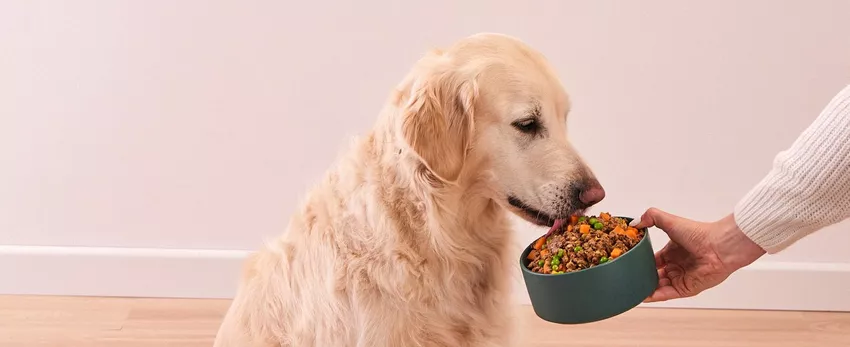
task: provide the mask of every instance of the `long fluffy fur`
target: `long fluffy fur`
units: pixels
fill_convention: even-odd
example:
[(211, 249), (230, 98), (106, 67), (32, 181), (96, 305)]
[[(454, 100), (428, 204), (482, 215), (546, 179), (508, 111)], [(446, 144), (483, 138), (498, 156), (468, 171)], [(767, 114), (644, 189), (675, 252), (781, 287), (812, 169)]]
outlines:
[(492, 199), (494, 194), (486, 157), (466, 158), (473, 146), (474, 116), (478, 95), (475, 74), (480, 70), (458, 67), (438, 51), (420, 61), (389, 99), (371, 133), (357, 140), (311, 192), (292, 218), (285, 234), (256, 253), (246, 264), (238, 292), (216, 338), (215, 347), (375, 347), (422, 346), (493, 347), (510, 345), (512, 333), (509, 272), (512, 260), (510, 223), (507, 210)]

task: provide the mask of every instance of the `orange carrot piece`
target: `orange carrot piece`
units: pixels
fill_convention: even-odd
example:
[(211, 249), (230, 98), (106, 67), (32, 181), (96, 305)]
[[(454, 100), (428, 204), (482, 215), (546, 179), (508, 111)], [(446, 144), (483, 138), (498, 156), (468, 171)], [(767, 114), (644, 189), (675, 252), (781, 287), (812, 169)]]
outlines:
[(545, 257), (549, 255), (550, 251), (548, 249), (544, 249), (540, 251), (541, 256)]
[(530, 260), (534, 260), (537, 256), (539, 252), (537, 250), (533, 250), (528, 254), (527, 259)]
[(580, 225), (579, 229), (580, 233), (585, 234), (589, 234), (590, 230), (590, 226), (586, 224), (582, 224), (584, 225)]
[(579, 217), (574, 215), (570, 217), (570, 224), (573, 225), (577, 223), (579, 218)]
[(620, 227), (618, 226), (613, 229), (614, 233), (620, 235), (625, 234), (625, 231)]
[(614, 248), (611, 253), (610, 258), (613, 259), (614, 259), (622, 255), (623, 251), (619, 248)]
[(568, 225), (566, 230), (567, 232), (571, 232), (574, 228), (572, 224), (571, 224), (569, 225)]
[(611, 215), (609, 213), (605, 212), (601, 213), (600, 214), (600, 218), (604, 220), (605, 221), (607, 221), (611, 219)]
[(628, 228), (626, 231), (626, 235), (631, 239), (636, 239), (638, 238), (637, 229), (632, 228)]
[(546, 240), (546, 238), (544, 237), (542, 237), (538, 239), (533, 248), (537, 250), (540, 250), (543, 246)]

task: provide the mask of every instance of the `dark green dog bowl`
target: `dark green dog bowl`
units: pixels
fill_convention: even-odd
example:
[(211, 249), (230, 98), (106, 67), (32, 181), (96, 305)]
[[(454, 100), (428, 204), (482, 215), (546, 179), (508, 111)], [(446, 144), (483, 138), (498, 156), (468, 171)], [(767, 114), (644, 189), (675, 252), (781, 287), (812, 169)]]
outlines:
[[(550, 322), (562, 324), (577, 324), (594, 322), (610, 318), (625, 312), (637, 306), (653, 293), (657, 286), (658, 278), (653, 251), (648, 231), (643, 229), (645, 236), (636, 246), (613, 261), (575, 272), (554, 275), (531, 272), (526, 265), (530, 262), (526, 258), (532, 249), (534, 243), (530, 244), (521, 255), (520, 262), (526, 287), (535, 313), (541, 318)], [(620, 217), (631, 222), (632, 218)]]

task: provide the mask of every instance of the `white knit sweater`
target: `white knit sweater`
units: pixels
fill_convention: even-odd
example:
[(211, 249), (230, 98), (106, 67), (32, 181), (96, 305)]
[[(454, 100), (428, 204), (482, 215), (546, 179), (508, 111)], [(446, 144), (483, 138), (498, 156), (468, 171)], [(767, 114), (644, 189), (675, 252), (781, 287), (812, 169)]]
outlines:
[(772, 171), (736, 205), (734, 215), (738, 226), (745, 234), (769, 253), (779, 252), (805, 236), (825, 227), (837, 223), (850, 217), (850, 85), (848, 85), (825, 107), (818, 117), (797, 139), (790, 148), (778, 154), (775, 158)]

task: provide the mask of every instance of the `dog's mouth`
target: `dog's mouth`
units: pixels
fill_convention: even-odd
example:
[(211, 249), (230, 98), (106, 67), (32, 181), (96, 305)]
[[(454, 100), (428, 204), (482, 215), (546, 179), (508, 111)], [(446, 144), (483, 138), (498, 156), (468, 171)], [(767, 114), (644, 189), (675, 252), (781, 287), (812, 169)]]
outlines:
[[(517, 210), (519, 215), (530, 222), (542, 226), (550, 227), (549, 233), (560, 228), (567, 222), (568, 216), (554, 216), (534, 208), (515, 197), (509, 195), (508, 199), (508, 203)], [(569, 215), (580, 215), (584, 213), (583, 209), (573, 211)]]

